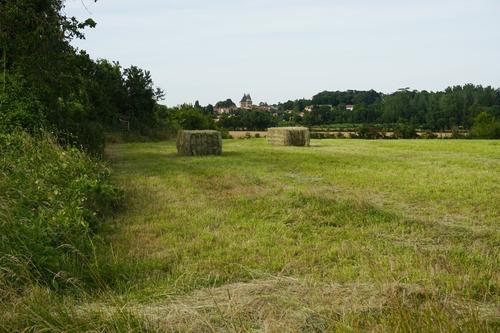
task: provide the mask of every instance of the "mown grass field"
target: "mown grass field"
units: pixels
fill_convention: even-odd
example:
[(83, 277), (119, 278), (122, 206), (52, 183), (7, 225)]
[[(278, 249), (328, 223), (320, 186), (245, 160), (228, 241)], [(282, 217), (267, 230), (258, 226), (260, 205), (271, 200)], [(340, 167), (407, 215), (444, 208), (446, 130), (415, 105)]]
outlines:
[[(126, 204), (122, 211), (109, 221), (105, 231), (106, 255), (112, 258), (114, 267), (126, 276), (115, 283), (112, 294), (119, 297), (126, 307), (158, 329), (176, 331), (373, 331), (492, 331), (499, 330), (500, 160), (500, 141), (426, 140), (365, 141), (361, 140), (313, 140), (310, 148), (268, 146), (264, 139), (224, 140), (224, 155), (219, 157), (180, 157), (175, 154), (175, 142), (124, 144), (108, 146), (107, 155), (114, 170), (114, 179), (127, 193)], [(93, 307), (106, 308), (106, 299), (97, 299)]]

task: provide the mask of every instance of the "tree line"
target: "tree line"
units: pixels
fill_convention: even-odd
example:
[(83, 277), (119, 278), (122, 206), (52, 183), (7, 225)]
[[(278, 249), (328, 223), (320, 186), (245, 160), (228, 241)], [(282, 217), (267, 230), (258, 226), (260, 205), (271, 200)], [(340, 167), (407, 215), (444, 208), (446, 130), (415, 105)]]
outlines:
[[(391, 94), (384, 94), (373, 90), (365, 91), (350, 90), (346, 91), (325, 91), (317, 94), (310, 99), (291, 100), (278, 104), (276, 109), (271, 116), (265, 115), (263, 111), (254, 110), (250, 112), (236, 110), (221, 117), (221, 123), (223, 127), (235, 129), (263, 129), (270, 126), (283, 125), (328, 126), (334, 124), (384, 125), (391, 128), (405, 126), (434, 131), (446, 131), (458, 128), (471, 131), (478, 137), (500, 138), (500, 90), (479, 85), (465, 84), (467, 85), (450, 87), (443, 91), (433, 92), (401, 89)], [(355, 109), (349, 110), (345, 105), (353, 105)]]

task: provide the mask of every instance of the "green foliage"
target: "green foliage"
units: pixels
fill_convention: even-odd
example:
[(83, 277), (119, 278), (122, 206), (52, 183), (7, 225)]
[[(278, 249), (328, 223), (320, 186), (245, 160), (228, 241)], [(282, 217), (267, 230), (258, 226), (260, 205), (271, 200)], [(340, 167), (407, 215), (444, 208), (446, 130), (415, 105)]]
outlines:
[(19, 285), (36, 281), (57, 287), (62, 283), (76, 283), (74, 279), (88, 279), (88, 267), (92, 261), (92, 249), (91, 233), (98, 228), (101, 218), (112, 210), (121, 193), (109, 183), (109, 171), (106, 167), (75, 148), (62, 149), (54, 139), (46, 135), (38, 139), (21, 132), (11, 134), (0, 134), (0, 239), (0, 264), (3, 268), (0, 274), (0, 280), (6, 280)]
[(221, 115), (219, 121), (219, 125), (225, 129), (258, 131), (262, 130), (266, 130), (267, 128), (275, 126), (277, 123), (277, 119), (270, 113), (266, 111), (258, 110), (254, 109), (250, 110), (238, 109), (226, 114)]
[(304, 117), (304, 123), (308, 125), (312, 125), (327, 124), (332, 122), (333, 118), (332, 107), (328, 105), (323, 105), (319, 106), (314, 106), (311, 112), (307, 112)]
[(215, 107), (218, 108), (231, 108), (236, 107), (236, 104), (230, 99), (228, 99), (224, 101), (220, 101), (216, 103)]
[(80, 23), (76, 18), (67, 16), (63, 10), (65, 1), (61, 0), (33, 1), (20, 1), (8, 0), (0, 2), (0, 51), (5, 81), (2, 74), (2, 88), (0, 92), (0, 130), (8, 131), (14, 128), (22, 128), (30, 132), (35, 132), (43, 128), (56, 132), (62, 143), (69, 144), (83, 148), (92, 153), (102, 154), (104, 145), (104, 130), (117, 130), (121, 125), (121, 121), (128, 123), (127, 129), (143, 135), (156, 131), (160, 127), (155, 118), (155, 106), (164, 96), (164, 91), (154, 87), (150, 72), (134, 66), (123, 70), (118, 63), (113, 63), (103, 60), (93, 61), (84, 51), (78, 52), (69, 43), (75, 38), (83, 38), (83, 28), (96, 26), (90, 18)]
[(337, 106), (341, 104), (345, 105), (348, 104), (372, 104), (376, 102), (381, 100), (383, 95), (373, 90), (367, 91), (361, 91), (350, 90), (346, 91), (336, 91), (334, 92), (324, 91), (312, 97), (312, 105), (328, 105)]
[(435, 133), (430, 130), (427, 130), (423, 133), (422, 133), (420, 137), (424, 139), (433, 139), (437, 138), (437, 135)]
[(134, 126), (139, 128), (146, 125), (150, 127), (153, 125), (153, 115), (155, 103), (155, 92), (153, 87), (153, 83), (150, 72), (142, 70), (135, 66), (130, 67), (123, 72), (125, 80), (124, 81), (128, 99), (128, 107), (126, 110), (127, 114), (130, 118), (136, 120), (133, 123)]
[[(314, 96), (309, 100), (288, 101), (278, 105), (279, 111), (279, 122), (309, 125), (320, 125), (345, 123), (364, 124), (411, 124), (419, 128), (434, 130), (450, 130), (455, 126), (465, 129), (470, 129), (476, 116), (483, 111), (489, 112), (500, 118), (500, 90), (489, 87), (476, 86), (472, 84), (461, 86), (448, 87), (445, 91), (432, 92), (401, 89), (392, 94), (386, 95), (373, 91), (324, 91)], [(347, 104), (354, 104), (354, 110), (345, 109)], [(305, 110), (305, 106), (313, 106), (311, 111)], [(299, 117), (299, 112), (304, 112), (304, 117)]]
[(188, 104), (183, 104), (183, 105), (176, 107), (171, 110), (174, 118), (182, 129), (192, 130), (215, 129), (215, 124), (212, 118), (208, 115), (207, 115), (200, 109)]
[(330, 139), (335, 138), (335, 134), (333, 134), (326, 132), (311, 132), (310, 134), (310, 138), (313, 139)]
[(394, 138), (403, 139), (411, 139), (418, 138), (418, 135), (414, 127), (410, 125), (404, 124), (398, 124), (394, 130)]
[(0, 89), (0, 132), (4, 132), (19, 128), (25, 128), (33, 131), (46, 123), (44, 117), (45, 109), (43, 105), (34, 94), (30, 92), (29, 88), (18, 75), (7, 75), (5, 83), (5, 90)]
[(357, 137), (363, 139), (380, 139), (384, 137), (383, 133), (380, 132), (379, 129), (374, 126), (363, 124), (364, 125), (360, 126), (356, 133)]
[(500, 120), (495, 119), (494, 115), (486, 112), (482, 112), (476, 116), (474, 120), (474, 125), (472, 129), (472, 133), (473, 137), (477, 138), (488, 139), (500, 139)]

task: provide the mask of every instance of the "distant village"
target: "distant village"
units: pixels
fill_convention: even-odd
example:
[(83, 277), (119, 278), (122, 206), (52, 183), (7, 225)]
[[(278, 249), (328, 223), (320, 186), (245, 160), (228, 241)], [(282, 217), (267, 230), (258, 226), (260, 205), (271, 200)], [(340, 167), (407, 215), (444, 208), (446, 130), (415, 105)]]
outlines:
[[(223, 114), (228, 114), (239, 109), (248, 110), (255, 110), (266, 111), (271, 113), (276, 116), (280, 110), (280, 106), (276, 104), (270, 105), (265, 102), (261, 102), (255, 106), (250, 94), (245, 93), (240, 101), (239, 107), (230, 99), (216, 103), (214, 110), (215, 115), (219, 116)], [(310, 105), (305, 107), (303, 111), (300, 112), (300, 116), (304, 116), (305, 113), (310, 112), (316, 107), (328, 107), (332, 108), (332, 105)], [(345, 106), (346, 110), (350, 111), (354, 111), (354, 105), (349, 104)], [(294, 110), (281, 110), (287, 113), (292, 113)]]
[[(277, 105), (270, 105), (264, 102), (259, 103), (258, 105), (254, 105), (250, 94), (244, 94), (240, 102), (239, 109), (249, 110), (256, 109), (258, 110), (272, 112), (273, 110), (275, 111), (279, 110)], [(214, 108), (215, 113), (218, 115), (229, 113), (238, 109), (237, 105), (229, 99), (228, 100), (217, 103)]]

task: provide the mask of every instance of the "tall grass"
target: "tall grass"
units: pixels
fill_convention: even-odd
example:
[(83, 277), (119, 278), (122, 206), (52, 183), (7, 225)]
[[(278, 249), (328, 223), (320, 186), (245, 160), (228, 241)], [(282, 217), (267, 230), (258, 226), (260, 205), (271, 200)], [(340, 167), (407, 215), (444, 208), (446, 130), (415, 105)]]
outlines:
[(102, 216), (111, 210), (116, 203), (120, 192), (109, 183), (109, 171), (107, 167), (77, 149), (60, 147), (54, 138), (49, 135), (34, 137), (22, 132), (0, 135), (0, 281), (1, 286), (20, 289), (27, 285), (38, 284), (57, 289), (70, 285), (78, 285), (95, 280), (88, 266), (94, 265), (92, 234), (98, 227)]
[(108, 285), (102, 281), (107, 267), (99, 263), (95, 254), (94, 236), (105, 216), (113, 210), (119, 201), (121, 192), (109, 182), (110, 171), (102, 162), (92, 158), (84, 152), (74, 148), (64, 148), (57, 144), (57, 139), (47, 134), (32, 136), (23, 132), (0, 134), (0, 332), (32, 332), (103, 331), (145, 331), (144, 321), (124, 310), (109, 316), (97, 311), (79, 312), (75, 299), (84, 300), (92, 294), (96, 295)]

